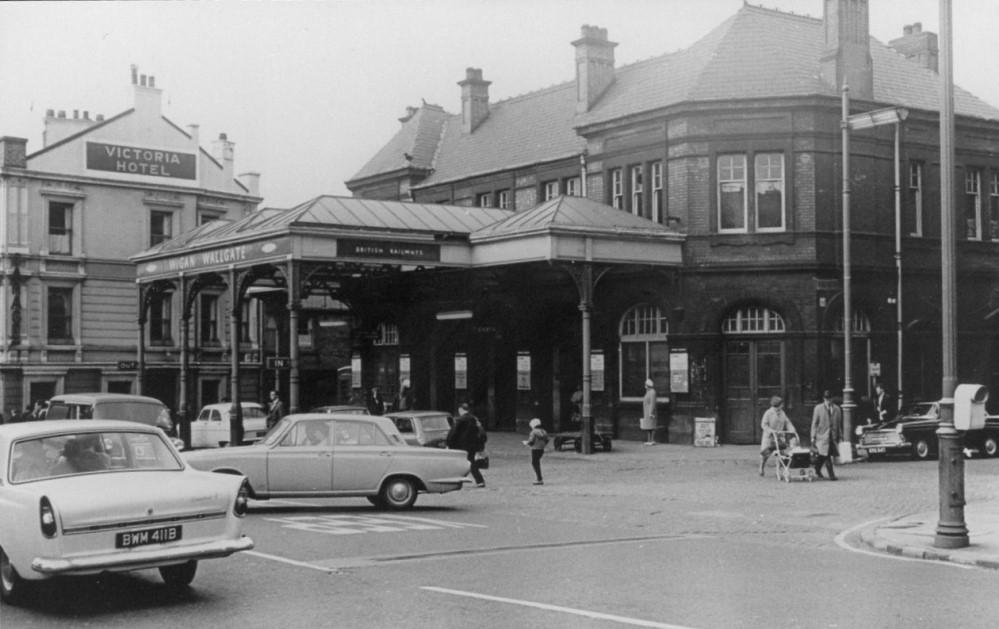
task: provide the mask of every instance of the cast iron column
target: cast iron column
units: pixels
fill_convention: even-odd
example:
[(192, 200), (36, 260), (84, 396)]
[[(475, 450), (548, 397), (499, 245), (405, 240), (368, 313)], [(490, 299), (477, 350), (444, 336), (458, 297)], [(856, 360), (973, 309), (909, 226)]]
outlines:
[(179, 278), (182, 311), (181, 316), (181, 344), (180, 348), (179, 401), (177, 413), (177, 422), (179, 426), (179, 437), (184, 443), (186, 448), (191, 448), (190, 424), (188, 413), (188, 385), (190, 326), (190, 320), (191, 314), (188, 302), (188, 282), (183, 272), (181, 272)]
[(240, 296), (239, 277), (235, 267), (230, 267), (229, 272), (230, 296), (229, 335), (230, 355), (230, 384), (231, 394), (230, 447), (239, 446), (243, 439), (244, 433), (243, 418), (241, 404), (239, 347), (240, 331)]
[(855, 405), (853, 398), (852, 359), (852, 330), (853, 324), (852, 297), (851, 257), (850, 202), (851, 196), (850, 163), (849, 91), (848, 85), (844, 82), (842, 89), (842, 206), (843, 295), (844, 371), (842, 412), (843, 420), (840, 454), (841, 460), (845, 462), (852, 461), (852, 446), (853, 412)]
[(954, 406), (953, 398), (956, 387), (956, 273), (954, 207), (954, 121), (951, 4), (951, 0), (940, 0), (940, 71), (942, 100), (940, 113), (941, 181), (941, 243), (942, 398), (940, 402), (940, 421), (937, 433), (939, 446), (939, 519), (933, 546), (950, 549), (967, 547), (970, 543), (964, 517), (964, 460), (959, 436), (953, 424)]

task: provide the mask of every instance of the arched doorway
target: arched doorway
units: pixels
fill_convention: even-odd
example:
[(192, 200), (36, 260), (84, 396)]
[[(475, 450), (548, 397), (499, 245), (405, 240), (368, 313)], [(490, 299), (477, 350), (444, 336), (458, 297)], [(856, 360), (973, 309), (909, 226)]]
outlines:
[(725, 438), (728, 443), (755, 443), (761, 439), (759, 420), (773, 395), (784, 395), (786, 388), (786, 359), (785, 322), (780, 313), (761, 306), (748, 306), (732, 311), (723, 321), (721, 330), (724, 340)]

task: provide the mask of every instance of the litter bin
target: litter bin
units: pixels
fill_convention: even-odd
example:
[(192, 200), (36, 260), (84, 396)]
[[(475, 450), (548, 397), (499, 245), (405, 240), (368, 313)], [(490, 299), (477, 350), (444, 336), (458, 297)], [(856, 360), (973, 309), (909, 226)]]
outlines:
[(694, 438), (693, 443), (695, 447), (714, 447), (717, 445), (716, 430), (716, 420), (712, 417), (694, 417)]

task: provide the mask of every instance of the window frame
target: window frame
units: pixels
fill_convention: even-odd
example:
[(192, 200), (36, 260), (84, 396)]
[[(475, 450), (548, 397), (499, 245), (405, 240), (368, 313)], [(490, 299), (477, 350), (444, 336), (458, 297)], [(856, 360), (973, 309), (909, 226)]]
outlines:
[[(160, 209), (151, 209), (149, 215), (150, 219), (149, 226), (149, 246), (154, 247), (173, 238), (174, 228), (174, 212)], [(157, 227), (162, 228), (162, 234), (156, 231)]]
[(909, 166), (909, 181), (908, 185), (912, 204), (911, 208), (913, 221), (912, 227), (909, 232), (909, 236), (919, 237), (923, 236), (924, 187), (924, 164), (920, 161), (910, 161)]
[[(722, 153), (717, 155), (715, 160), (716, 168), (716, 216), (718, 233), (749, 233), (748, 197), (749, 187), (747, 157), (747, 153)], [(723, 199), (726, 194), (723, 190), (724, 184), (738, 184), (742, 184), (741, 201), (742, 208), (741, 219), (741, 226), (733, 227), (723, 227)], [(722, 160), (738, 158), (742, 161), (741, 168), (742, 174), (741, 178), (734, 176), (738, 169), (734, 164), (724, 167), (732, 176), (723, 176), (723, 168)]]
[(510, 209), (510, 192), (508, 189), (504, 189), (497, 192), (497, 209)]
[(559, 196), (559, 180), (552, 180), (550, 181), (546, 181), (542, 183), (542, 201), (549, 201)]
[[(773, 232), (785, 232), (787, 228), (786, 197), (786, 166), (784, 152), (760, 151), (753, 153), (753, 181), (754, 219), (755, 231), (762, 233)], [(760, 222), (761, 216), (760, 185), (763, 183), (779, 181), (780, 195), (780, 225), (776, 227), (762, 227)], [(780, 175), (778, 179), (771, 176), (762, 177), (760, 172), (761, 166), (760, 161), (761, 157), (771, 158), (775, 156), (779, 158)], [(771, 161), (764, 167), (769, 171), (774, 167)]]
[(221, 346), (221, 312), (220, 295), (211, 293), (201, 293), (199, 297), (198, 310), (198, 337), (200, 346)]
[(993, 241), (999, 241), (999, 171), (992, 171), (989, 183), (989, 211), (988, 215), (989, 229), (989, 238)]
[[(74, 247), (73, 238), (74, 234), (73, 223), (75, 214), (76, 204), (71, 202), (58, 200), (48, 200), (47, 230), (47, 250), (49, 254), (73, 256)], [(55, 227), (53, 220), (54, 213), (62, 210), (62, 227)], [(64, 242), (65, 247), (52, 245)]]
[(636, 402), (642, 400), (643, 396), (637, 387), (626, 387), (625, 379), (625, 345), (641, 345), (644, 362), (644, 373), (640, 379), (633, 379), (640, 382), (646, 379), (654, 379), (658, 398), (664, 400), (669, 391), (669, 382), (668, 363), (664, 375), (658, 378), (653, 370), (653, 346), (660, 346), (668, 360), (669, 350), (669, 321), (663, 309), (653, 304), (645, 303), (638, 303), (629, 308), (620, 318), (618, 324), (618, 392), (620, 400)]
[(663, 173), (663, 162), (660, 160), (650, 162), (650, 186), (651, 220), (657, 223), (664, 223), (664, 196)]
[(147, 322), (149, 342), (150, 346), (170, 346), (174, 345), (173, 336), (173, 291), (165, 291), (155, 294), (150, 301)]
[(645, 177), (644, 168), (644, 164), (638, 164), (628, 166), (629, 195), (630, 203), (629, 212), (635, 216), (644, 217)]
[(610, 205), (615, 208), (620, 210), (624, 210), (624, 169), (620, 167), (609, 170), (610, 187), (609, 185), (610, 197)]
[(476, 198), (476, 206), (483, 208), (488, 208), (492, 207), (492, 193), (490, 192), (478, 194)]
[[(982, 241), (982, 205), (981, 182), (982, 168), (968, 167), (965, 172), (964, 189), (965, 203), (962, 214), (965, 226), (965, 239), (971, 241)], [(969, 208), (974, 211), (973, 225), (969, 221), (968, 212)], [(974, 234), (970, 233), (973, 226)], [(974, 207), (969, 207), (969, 202)]]
[(582, 194), (582, 180), (580, 176), (566, 178), (563, 183), (566, 196), (573, 196), (577, 197), (586, 196)]
[[(45, 328), (46, 334), (45, 339), (46, 345), (76, 345), (76, 334), (75, 325), (78, 318), (78, 310), (76, 300), (76, 286), (56, 285), (47, 285), (45, 292)], [(65, 306), (65, 311), (61, 314), (53, 313), (53, 307), (57, 301), (62, 302)], [(53, 334), (53, 327), (57, 322), (62, 324), (60, 326), (65, 334)], [(53, 299), (61, 295), (64, 299)]]

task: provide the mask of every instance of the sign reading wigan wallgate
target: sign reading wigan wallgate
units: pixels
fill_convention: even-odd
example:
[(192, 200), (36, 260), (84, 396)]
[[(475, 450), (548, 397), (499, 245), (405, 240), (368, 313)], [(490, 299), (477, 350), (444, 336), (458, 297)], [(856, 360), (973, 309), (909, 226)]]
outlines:
[(232, 265), (244, 266), (265, 261), (283, 258), (291, 251), (291, 244), (287, 237), (263, 241), (239, 243), (229, 246), (221, 246), (189, 253), (181, 253), (142, 263), (137, 266), (137, 276), (141, 278), (162, 275), (173, 275), (179, 272), (190, 272), (194, 273), (225, 268)]
[(380, 258), (384, 259), (422, 261), (440, 261), (440, 247), (436, 244), (405, 242), (344, 239), (337, 239), (338, 257)]
[(196, 180), (196, 154), (176, 151), (133, 146), (92, 142), (86, 142), (86, 165), (88, 169), (130, 174)]

